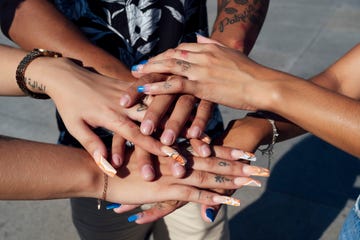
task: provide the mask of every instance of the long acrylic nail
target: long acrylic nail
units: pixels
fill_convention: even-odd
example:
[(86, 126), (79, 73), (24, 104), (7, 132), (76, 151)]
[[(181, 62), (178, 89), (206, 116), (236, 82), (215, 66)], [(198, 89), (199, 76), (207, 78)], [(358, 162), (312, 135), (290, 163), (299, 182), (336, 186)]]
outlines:
[(162, 134), (160, 139), (163, 144), (168, 145), (172, 145), (174, 143), (175, 139), (175, 135), (174, 131), (170, 130), (171, 129), (166, 129)]
[(121, 204), (116, 203), (113, 203), (106, 205), (106, 209), (109, 210), (110, 210), (121, 207)]
[(236, 149), (235, 149), (231, 151), (231, 156), (235, 159), (242, 159), (250, 161), (256, 161), (256, 156), (252, 153)]
[(142, 213), (137, 213), (139, 214), (135, 214), (128, 217), (128, 222), (133, 222), (143, 217), (145, 215)]
[(93, 155), (95, 161), (99, 168), (106, 174), (111, 177), (114, 177), (117, 172), (105, 158), (101, 155), (100, 151), (96, 150)]
[(267, 169), (256, 166), (246, 165), (244, 165), (243, 170), (244, 173), (250, 176), (259, 176), (266, 177), (270, 176), (270, 171)]
[(173, 159), (177, 162), (182, 166), (185, 166), (187, 162), (187, 159), (182, 156), (174, 149), (168, 146), (162, 146), (161, 149), (162, 152)]
[(144, 64), (136, 64), (138, 65), (134, 65), (131, 67), (131, 71), (136, 72), (136, 71), (140, 71), (144, 66)]
[(240, 200), (238, 199), (226, 196), (215, 196), (214, 195), (213, 200), (215, 203), (224, 204), (232, 206), (240, 206)]
[(154, 122), (148, 119), (142, 122), (140, 126), (140, 130), (144, 135), (148, 135), (152, 134), (154, 127)]
[(201, 133), (199, 139), (204, 142), (208, 144), (212, 143), (211, 142), (211, 138), (206, 134), (205, 133)]
[(206, 217), (211, 221), (209, 222), (214, 222), (215, 218), (215, 212), (214, 208), (207, 208), (205, 212), (206, 213)]
[(238, 186), (248, 186), (261, 187), (261, 182), (253, 179), (241, 177), (238, 177), (234, 179), (234, 183)]

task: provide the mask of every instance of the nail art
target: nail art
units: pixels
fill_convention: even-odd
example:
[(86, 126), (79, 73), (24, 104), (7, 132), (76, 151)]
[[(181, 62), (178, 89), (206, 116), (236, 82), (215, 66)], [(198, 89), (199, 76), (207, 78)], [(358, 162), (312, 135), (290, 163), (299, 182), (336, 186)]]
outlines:
[(215, 218), (215, 210), (212, 208), (207, 208), (205, 212), (206, 213), (206, 217), (212, 222), (214, 222)]
[(232, 206), (240, 206), (240, 200), (238, 199), (226, 196), (214, 196), (213, 199), (214, 202), (217, 203), (224, 204)]
[(128, 222), (134, 222), (139, 219), (143, 217), (145, 215), (142, 213), (137, 213), (139, 214), (135, 214), (128, 217)]
[(257, 160), (255, 154), (248, 152), (236, 149), (235, 149), (231, 151), (231, 156), (236, 159), (242, 159), (250, 161), (255, 161)]
[(138, 86), (137, 88), (137, 92), (140, 93), (146, 92), (145, 91), (145, 87), (143, 86)]
[(166, 146), (162, 146), (164, 147), (161, 147), (161, 151), (166, 154), (166, 155), (170, 157), (180, 164), (181, 166), (185, 166), (187, 162), (187, 160), (182, 156), (174, 149), (170, 147)]
[(202, 132), (199, 138), (200, 140), (208, 144), (212, 143), (211, 142), (211, 139), (207, 134), (203, 133)]
[(149, 60), (143, 60), (139, 62), (139, 65), (143, 65), (149, 62), (147, 61)]
[(255, 176), (268, 177), (270, 176), (270, 171), (268, 169), (255, 166), (248, 165), (244, 165), (243, 172), (251, 176)]
[(260, 182), (256, 180), (242, 177), (239, 177), (234, 179), (234, 183), (239, 186), (248, 186), (261, 187), (261, 182)]
[(114, 208), (119, 208), (121, 205), (122, 204), (112, 203), (107, 205), (106, 204), (106, 209), (109, 210), (116, 209)]
[(111, 165), (100, 153), (96, 151), (94, 154), (94, 159), (99, 168), (106, 174), (111, 177), (114, 177), (117, 172)]

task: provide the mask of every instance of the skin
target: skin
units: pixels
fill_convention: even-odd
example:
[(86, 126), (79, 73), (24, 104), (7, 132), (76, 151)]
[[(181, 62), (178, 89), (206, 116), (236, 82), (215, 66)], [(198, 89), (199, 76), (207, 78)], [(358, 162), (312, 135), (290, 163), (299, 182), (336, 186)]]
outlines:
[[(177, 51), (172, 51), (171, 57), (165, 54), (141, 68), (142, 74), (150, 72), (167, 72), (169, 66), (175, 67), (170, 72), (187, 77), (190, 81), (185, 81), (179, 78), (168, 81), (166, 88), (162, 87), (163, 83), (158, 83), (145, 86), (145, 91), (150, 94), (182, 92), (239, 109), (256, 110), (264, 110), (276, 113), (333, 145), (358, 157), (360, 156), (360, 150), (358, 142), (351, 140), (360, 137), (358, 121), (360, 117), (360, 106), (358, 101), (360, 97), (360, 89), (356, 86), (359, 74), (360, 45), (356, 46), (323, 72), (308, 81), (291, 75), (268, 68), (257, 63), (248, 58), (241, 53), (216, 44), (184, 44), (177, 50), (189, 51), (185, 60)], [(188, 61), (191, 66), (188, 70), (184, 71), (178, 61)], [(286, 123), (284, 128), (291, 129)], [(303, 132), (298, 129), (297, 133)]]

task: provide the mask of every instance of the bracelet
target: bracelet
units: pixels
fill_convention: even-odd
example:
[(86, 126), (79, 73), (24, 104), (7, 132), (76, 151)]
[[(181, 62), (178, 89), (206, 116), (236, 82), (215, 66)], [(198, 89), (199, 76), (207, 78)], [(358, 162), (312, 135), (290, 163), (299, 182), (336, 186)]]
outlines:
[(62, 56), (60, 53), (49, 51), (42, 49), (35, 49), (29, 53), (22, 59), (17, 68), (16, 73), (16, 80), (19, 87), (25, 94), (33, 98), (40, 99), (49, 99), (49, 96), (45, 94), (37, 93), (34, 92), (29, 90), (26, 85), (25, 72), (25, 71), (30, 63), (35, 59), (39, 57), (52, 57), (57, 58)]
[[(108, 175), (104, 173), (103, 175), (104, 177), (104, 186), (102, 196), (102, 198), (105, 202), (106, 200), (108, 185)], [(99, 211), (101, 208), (101, 199), (97, 199), (97, 207)]]
[(259, 148), (258, 150), (263, 154), (261, 155), (267, 155), (268, 157), (268, 167), (270, 170), (271, 164), (271, 162), (273, 154), (273, 149), (276, 143), (276, 141), (279, 136), (279, 134), (277, 128), (275, 124), (275, 120), (270, 118), (267, 118), (267, 112), (257, 111), (259, 112), (256, 112), (248, 113), (247, 116), (256, 117), (265, 119), (271, 124), (272, 130), (272, 138), (271, 142), (266, 148), (262, 149)]

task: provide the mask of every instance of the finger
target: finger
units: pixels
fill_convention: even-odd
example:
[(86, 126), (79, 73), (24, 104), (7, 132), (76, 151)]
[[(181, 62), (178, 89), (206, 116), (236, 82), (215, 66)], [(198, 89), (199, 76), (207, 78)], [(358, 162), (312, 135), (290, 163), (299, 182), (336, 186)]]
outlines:
[(151, 135), (158, 126), (161, 120), (168, 110), (172, 103), (175, 98), (175, 96), (168, 95), (164, 95), (162, 96), (158, 96), (154, 97), (151, 104), (149, 105), (142, 122), (141, 121), (140, 130), (144, 135)]
[(104, 144), (98, 136), (94, 132), (90, 130), (89, 126), (83, 121), (79, 121), (75, 124), (77, 127), (71, 130), (70, 134), (71, 133), (91, 155), (100, 169), (105, 173), (111, 177), (113, 177), (117, 172), (106, 159), (107, 155), (107, 150)]
[(165, 128), (160, 138), (161, 142), (166, 145), (172, 145), (181, 132), (189, 118), (196, 102), (196, 98), (190, 95), (182, 95), (177, 99), (176, 104), (168, 120), (166, 121)]
[(138, 79), (138, 80), (129, 86), (126, 91), (120, 97), (120, 105), (123, 107), (129, 107), (137, 103), (142, 95), (137, 90), (137, 86), (166, 80), (167, 76), (167, 75), (155, 73), (150, 73), (152, 74), (147, 74)]
[(206, 127), (208, 122), (212, 115), (215, 104), (211, 102), (205, 100), (201, 100), (197, 108), (195, 117), (188, 131), (188, 137), (191, 138), (199, 138), (201, 134), (202, 133), (203, 133)]
[(114, 134), (112, 141), (112, 157), (111, 161), (112, 165), (116, 168), (118, 168), (123, 165), (125, 154), (125, 145), (126, 139), (125, 139), (121, 136), (118, 134)]
[(141, 205), (122, 205), (118, 207), (113, 209), (114, 212), (119, 214), (127, 212), (135, 209)]
[(195, 156), (208, 157), (211, 155), (211, 149), (208, 143), (205, 142), (199, 139), (190, 139), (190, 142), (191, 146), (186, 149)]
[(234, 148), (221, 146), (214, 145), (216, 146), (212, 146), (213, 153), (216, 157), (229, 160), (245, 160), (253, 162), (255, 162), (257, 159), (254, 153), (249, 152)]
[(125, 108), (123, 109), (125, 114), (132, 120), (139, 122), (143, 121), (146, 111), (148, 108), (148, 107), (145, 103), (141, 102), (129, 108)]
[(139, 167), (139, 172), (140, 170), (141, 175), (145, 181), (150, 181), (154, 180), (155, 176), (155, 171), (153, 165), (153, 163), (151, 159), (151, 155), (146, 151), (137, 146), (135, 146), (135, 152), (134, 150), (135, 158)]

